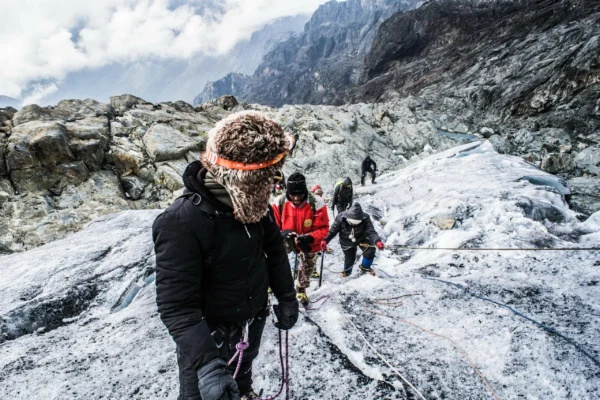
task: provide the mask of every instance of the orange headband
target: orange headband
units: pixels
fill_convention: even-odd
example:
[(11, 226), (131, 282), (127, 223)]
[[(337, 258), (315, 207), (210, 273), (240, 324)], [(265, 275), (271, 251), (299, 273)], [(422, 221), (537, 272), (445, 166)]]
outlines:
[(204, 154), (206, 155), (207, 160), (213, 164), (221, 166), (225, 168), (239, 170), (246, 170), (244, 171), (263, 169), (273, 165), (282, 160), (293, 148), (295, 144), (295, 140), (293, 136), (292, 136), (287, 133), (285, 133), (289, 140), (291, 144), (289, 149), (284, 152), (279, 154), (273, 159), (268, 161), (257, 163), (246, 163), (229, 160), (225, 159), (221, 157), (217, 154), (207, 149)]
[(229, 169), (242, 170), (248, 171), (249, 170), (254, 170), (263, 169), (273, 165), (280, 161), (288, 153), (286, 152), (282, 153), (278, 155), (273, 159), (265, 162), (255, 163), (246, 163), (228, 160), (222, 158), (208, 149), (205, 153), (208, 161), (212, 163)]

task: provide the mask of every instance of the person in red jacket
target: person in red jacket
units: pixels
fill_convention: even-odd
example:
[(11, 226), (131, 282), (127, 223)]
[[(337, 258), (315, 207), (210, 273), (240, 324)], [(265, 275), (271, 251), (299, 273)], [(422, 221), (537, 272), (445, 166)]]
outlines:
[(272, 207), (276, 223), (280, 228), (288, 254), (292, 251), (303, 254), (305, 258), (304, 270), (299, 271), (296, 283), (297, 298), (304, 306), (309, 302), (306, 290), (310, 285), (310, 277), (315, 269), (322, 242), (329, 230), (329, 219), (326, 205), (323, 199), (310, 193), (307, 188), (305, 178), (301, 173), (294, 173), (288, 178), (286, 186), (286, 193), (275, 199)]

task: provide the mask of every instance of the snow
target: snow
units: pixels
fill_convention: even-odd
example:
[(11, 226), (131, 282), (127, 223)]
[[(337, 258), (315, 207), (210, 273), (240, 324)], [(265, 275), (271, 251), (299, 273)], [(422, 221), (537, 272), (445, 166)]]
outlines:
[[(431, 278), (457, 283), (475, 294), (507, 305), (572, 339), (595, 358), (600, 358), (599, 251), (515, 251), (435, 250), (440, 247), (487, 248), (600, 247), (600, 213), (581, 223), (554, 187), (532, 184), (520, 178), (545, 174), (519, 158), (497, 154), (486, 141), (463, 145), (422, 159), (400, 170), (383, 174), (376, 185), (355, 188), (358, 200), (373, 217), (377, 229), (387, 246), (374, 260), (378, 276), (359, 275), (357, 264), (350, 278), (339, 277), (344, 260), (336, 238), (331, 244), (334, 254), (325, 254), (323, 287), (314, 280), (308, 293), (313, 301), (328, 296), (302, 312), (297, 325), (290, 332), (291, 399), (401, 399), (418, 397), (366, 344), (347, 319), (355, 323), (361, 334), (427, 399), (490, 399), (494, 395), (455, 346), (460, 347), (500, 399), (600, 399), (600, 367), (562, 338), (496, 304), (472, 296), (460, 288)], [(28, 252), (0, 257), (0, 399), (53, 399), (76, 398), (132, 399), (177, 398), (178, 384), (174, 345), (156, 314), (153, 274), (154, 259), (150, 232), (152, 221), (160, 211), (129, 211), (101, 218), (79, 233)], [(278, 391), (280, 374), (276, 329), (268, 322), (255, 371), (255, 387), (268, 395)], [(453, 216), (457, 222), (451, 230), (440, 230), (430, 220), (442, 216)], [(425, 248), (408, 250), (397, 245)], [(395, 300), (377, 301), (410, 294)]]

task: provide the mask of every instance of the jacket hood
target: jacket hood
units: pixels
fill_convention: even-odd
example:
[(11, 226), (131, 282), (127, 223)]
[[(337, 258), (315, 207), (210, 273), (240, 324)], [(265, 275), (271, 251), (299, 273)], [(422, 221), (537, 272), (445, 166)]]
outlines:
[(359, 203), (354, 203), (349, 210), (345, 212), (345, 218), (350, 219), (361, 220), (365, 219), (365, 214), (362, 209), (362, 208)]
[(345, 177), (345, 181), (344, 179), (343, 185), (352, 185), (352, 182), (350, 178), (348, 176), (346, 179)]

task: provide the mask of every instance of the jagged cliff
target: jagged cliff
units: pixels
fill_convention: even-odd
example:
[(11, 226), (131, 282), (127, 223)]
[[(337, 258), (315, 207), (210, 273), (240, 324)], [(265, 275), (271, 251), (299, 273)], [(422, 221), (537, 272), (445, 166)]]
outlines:
[(422, 2), (416, 0), (350, 0), (342, 2), (331, 1), (319, 7), (305, 27), (304, 32), (276, 45), (264, 57), (262, 62), (252, 76), (229, 75), (220, 80), (208, 83), (203, 93), (198, 96), (195, 104), (218, 96), (232, 94), (249, 103), (257, 103), (279, 107), (285, 104), (339, 104), (338, 98), (339, 92), (358, 83), (362, 66), (362, 60), (369, 50), (380, 24), (396, 12), (411, 9)]

